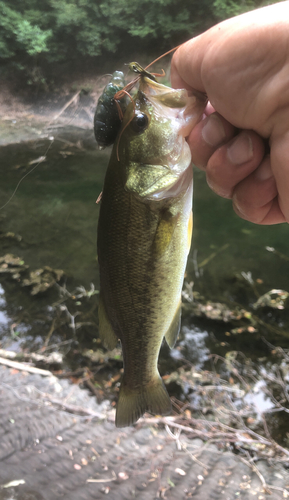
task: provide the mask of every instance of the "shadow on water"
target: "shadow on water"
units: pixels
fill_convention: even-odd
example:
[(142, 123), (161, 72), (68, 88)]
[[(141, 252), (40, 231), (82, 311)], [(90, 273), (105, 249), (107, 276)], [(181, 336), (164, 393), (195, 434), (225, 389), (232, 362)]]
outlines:
[[(0, 168), (1, 173), (0, 200), (1, 205), (8, 201), (18, 182), (33, 166), (33, 161), (44, 156), (44, 160), (20, 185), (14, 197), (0, 212), (0, 255), (11, 254), (21, 258), (29, 268), (26, 273), (48, 266), (65, 271), (65, 278), (46, 292), (31, 296), (31, 287), (23, 287), (21, 279), (5, 273), (1, 274), (0, 303), (0, 347), (16, 351), (40, 351), (49, 347), (60, 350), (64, 356), (64, 366), (71, 371), (88, 364), (84, 350), (99, 347), (97, 328), (98, 277), (96, 247), (96, 232), (99, 207), (95, 202), (101, 190), (109, 153), (96, 151), (91, 130), (59, 130), (55, 141), (44, 138), (20, 144), (2, 146)], [(189, 256), (186, 280), (194, 293), (204, 301), (230, 304), (252, 311), (253, 304), (264, 294), (273, 288), (288, 290), (289, 262), (288, 248), (289, 234), (287, 225), (267, 227), (253, 225), (238, 218), (231, 209), (231, 202), (215, 196), (207, 187), (203, 173), (195, 172), (193, 249)], [(214, 321), (207, 317), (198, 317), (185, 306), (180, 340), (171, 353), (165, 344), (161, 350), (160, 367), (162, 374), (169, 373), (188, 363), (200, 370), (216, 369), (216, 360), (210, 355), (214, 353), (223, 358), (218, 368), (220, 376), (227, 372), (226, 358), (230, 352), (240, 352), (254, 364), (255, 370), (264, 369), (269, 373), (276, 361), (274, 357), (274, 346), (288, 347), (288, 309), (273, 311), (266, 307), (261, 315), (262, 321), (257, 328), (233, 334), (230, 323)], [(276, 415), (271, 421), (278, 437), (284, 435), (289, 419)], [(266, 398), (259, 396), (258, 404), (263, 412), (266, 408)], [(110, 380), (120, 368), (110, 364)], [(185, 396), (176, 390), (176, 397), (193, 397), (191, 389)], [(273, 325), (269, 330), (263, 325)]]

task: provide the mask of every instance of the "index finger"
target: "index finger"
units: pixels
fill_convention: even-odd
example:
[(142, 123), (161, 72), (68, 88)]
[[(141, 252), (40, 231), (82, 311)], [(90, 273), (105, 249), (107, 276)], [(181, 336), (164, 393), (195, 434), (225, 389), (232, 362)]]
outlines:
[(200, 37), (205, 35), (201, 35), (196, 37), (181, 45), (176, 51), (173, 56), (171, 64), (171, 83), (174, 88), (184, 88), (188, 90), (194, 89), (205, 93), (205, 89), (201, 79), (201, 68), (204, 55), (203, 44)]

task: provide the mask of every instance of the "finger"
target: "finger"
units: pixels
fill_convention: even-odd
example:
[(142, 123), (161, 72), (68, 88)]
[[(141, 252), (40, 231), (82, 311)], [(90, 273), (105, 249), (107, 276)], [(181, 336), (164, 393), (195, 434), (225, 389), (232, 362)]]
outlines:
[[(289, 189), (289, 132), (281, 134), (277, 138), (273, 138), (271, 144), (271, 165), (273, 173), (275, 177), (278, 191), (278, 197), (280, 208), (285, 217), (285, 221), (289, 222), (289, 195), (288, 197)], [(287, 125), (289, 117), (287, 112)]]
[(204, 46), (199, 40), (200, 37), (196, 37), (181, 45), (174, 54), (171, 63), (171, 83), (174, 88), (185, 88), (189, 90), (193, 88), (202, 92), (206, 92), (201, 79), (201, 68), (203, 57)]
[(228, 143), (222, 146), (215, 151), (209, 160), (206, 169), (207, 177), (207, 181), (212, 190), (221, 196), (227, 198), (232, 198), (235, 187), (258, 167), (263, 159), (265, 146), (262, 138), (256, 133), (252, 131), (242, 131)]
[(270, 157), (266, 156), (255, 171), (236, 186), (234, 190), (232, 199), (235, 212), (241, 217), (254, 223), (261, 224), (274, 224), (284, 222), (285, 218), (280, 209), (277, 197), (277, 188), (271, 167)]
[(236, 129), (220, 115), (211, 111), (214, 109), (211, 107), (208, 111), (212, 113), (207, 117), (196, 125), (192, 131), (188, 139), (188, 142), (191, 149), (193, 164), (202, 169), (204, 169), (207, 164), (209, 159), (218, 147), (233, 138)]
[(285, 218), (281, 210), (279, 204), (277, 196), (272, 201), (261, 207), (253, 209), (249, 212), (248, 210), (246, 214), (240, 211), (233, 203), (233, 207), (236, 213), (239, 217), (244, 219), (250, 222), (255, 223), (261, 225), (272, 225), (286, 222)]

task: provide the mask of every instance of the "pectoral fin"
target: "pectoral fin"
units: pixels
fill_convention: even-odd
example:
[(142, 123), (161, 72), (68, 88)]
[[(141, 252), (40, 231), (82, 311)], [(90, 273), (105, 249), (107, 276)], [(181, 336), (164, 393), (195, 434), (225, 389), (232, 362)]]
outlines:
[(155, 235), (153, 243), (153, 250), (156, 257), (162, 256), (168, 247), (172, 239), (177, 222), (178, 217), (177, 216), (173, 217), (170, 217), (166, 219), (161, 219), (158, 225)]
[(180, 330), (181, 322), (181, 299), (176, 310), (176, 312), (169, 328), (166, 334), (165, 333), (165, 338), (169, 347), (173, 348), (175, 344)]
[(116, 335), (108, 318), (101, 296), (100, 295), (98, 312), (99, 318), (99, 335), (102, 342), (105, 347), (110, 350), (114, 349), (118, 343), (118, 339)]

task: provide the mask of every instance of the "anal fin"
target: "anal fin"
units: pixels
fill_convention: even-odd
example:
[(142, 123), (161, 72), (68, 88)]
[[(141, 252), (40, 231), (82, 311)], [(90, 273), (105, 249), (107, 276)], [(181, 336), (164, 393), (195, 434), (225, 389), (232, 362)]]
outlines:
[(102, 342), (105, 347), (110, 350), (114, 349), (118, 343), (118, 339), (116, 335), (108, 318), (101, 295), (99, 301), (98, 313), (99, 319), (99, 335)]
[(176, 310), (174, 317), (168, 330), (165, 335), (165, 338), (167, 343), (170, 348), (173, 348), (175, 344), (180, 330), (181, 322), (181, 298), (180, 301)]

